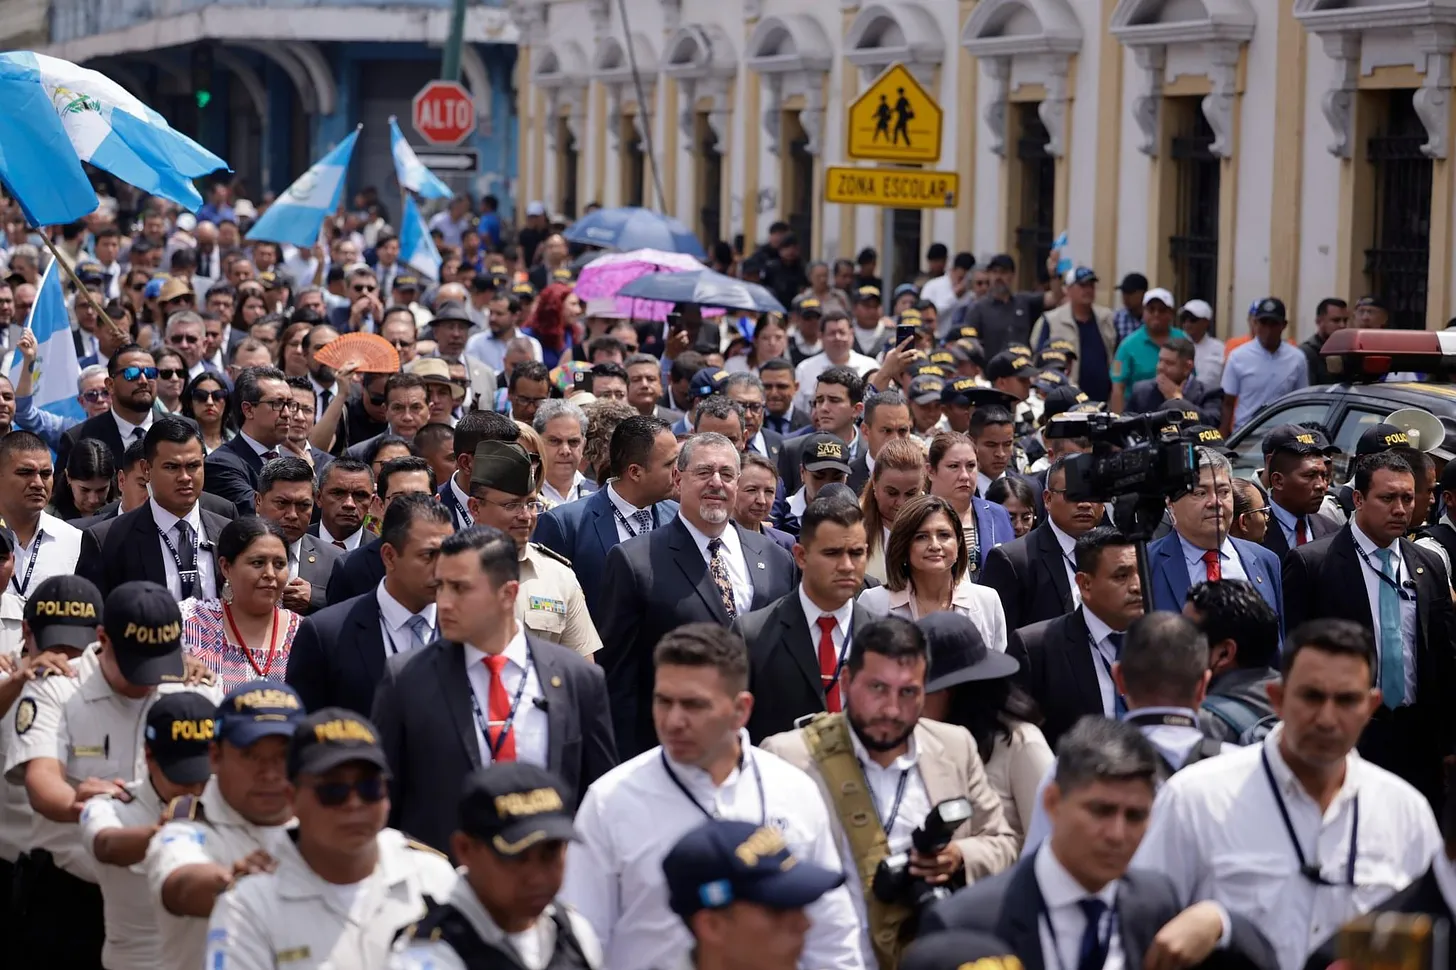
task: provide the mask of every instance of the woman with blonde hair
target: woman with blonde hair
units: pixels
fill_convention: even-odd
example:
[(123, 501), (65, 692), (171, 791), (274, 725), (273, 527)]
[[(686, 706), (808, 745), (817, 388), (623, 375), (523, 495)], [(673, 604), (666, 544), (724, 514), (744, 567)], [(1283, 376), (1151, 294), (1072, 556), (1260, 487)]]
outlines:
[(958, 514), (951, 502), (941, 496), (925, 495), (906, 502), (898, 511), (885, 552), (885, 584), (862, 592), (857, 602), (872, 614), (897, 616), (913, 622), (935, 612), (951, 611), (971, 619), (989, 648), (1004, 653), (1008, 642), (1003, 606), (993, 589), (976, 585), (969, 576), (967, 539)]
[(1015, 533), (1008, 511), (1003, 506), (993, 504), (975, 494), (978, 481), (976, 451), (973, 443), (967, 435), (955, 432), (943, 432), (932, 438), (929, 448), (929, 492), (948, 501), (954, 509), (966, 534), (969, 557), (967, 572), (973, 581), (977, 580), (986, 557), (994, 546), (1013, 541)]
[(896, 439), (885, 444), (877, 457), (871, 478), (861, 497), (860, 503), (863, 514), (868, 546), (866, 573), (883, 583), (886, 579), (885, 552), (897, 513), (905, 503), (924, 494), (926, 490), (926, 456), (924, 448), (917, 442), (907, 439)]

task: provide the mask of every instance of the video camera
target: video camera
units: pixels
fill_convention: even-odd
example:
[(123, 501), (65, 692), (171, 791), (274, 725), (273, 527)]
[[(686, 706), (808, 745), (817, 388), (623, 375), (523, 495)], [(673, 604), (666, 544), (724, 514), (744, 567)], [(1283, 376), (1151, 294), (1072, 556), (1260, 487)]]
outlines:
[(1181, 496), (1198, 483), (1198, 466), (1194, 446), (1179, 439), (1179, 425), (1184, 412), (1170, 411), (1120, 416), (1098, 412), (1088, 413), (1063, 412), (1048, 422), (1045, 432), (1047, 438), (1087, 438), (1093, 443), (1092, 453), (1073, 456), (1066, 465), (1066, 495), (1071, 500), (1109, 502), (1126, 495), (1137, 495), (1140, 505), (1156, 506), (1159, 519), (1164, 500)]
[[(909, 871), (910, 852), (901, 852), (881, 860), (873, 876), (871, 890), (882, 904), (906, 903), (917, 913), (952, 893), (947, 885), (932, 885), (921, 877), (912, 876)], [(911, 836), (914, 850), (922, 855), (935, 857), (948, 846), (955, 830), (972, 816), (972, 806), (966, 798), (960, 797), (938, 803)]]

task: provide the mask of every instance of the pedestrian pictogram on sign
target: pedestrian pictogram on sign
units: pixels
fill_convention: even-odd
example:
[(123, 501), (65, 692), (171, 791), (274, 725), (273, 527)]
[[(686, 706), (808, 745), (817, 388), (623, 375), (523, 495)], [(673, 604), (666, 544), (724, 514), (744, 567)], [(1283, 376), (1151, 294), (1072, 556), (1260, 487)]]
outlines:
[(460, 144), (474, 131), (476, 124), (475, 107), (470, 93), (458, 82), (435, 80), (426, 84), (414, 97), (412, 116), (414, 128), (428, 144), (439, 146), (452, 146)]
[(847, 130), (847, 156), (854, 160), (902, 163), (934, 163), (940, 159), (942, 134), (942, 110), (935, 100), (902, 64), (894, 64), (881, 74), (849, 108)]

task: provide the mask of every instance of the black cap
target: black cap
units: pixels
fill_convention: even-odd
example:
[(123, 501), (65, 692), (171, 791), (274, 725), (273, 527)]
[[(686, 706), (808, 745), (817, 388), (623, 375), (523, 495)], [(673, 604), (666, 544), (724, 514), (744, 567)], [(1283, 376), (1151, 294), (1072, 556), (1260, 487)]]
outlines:
[(1332, 447), (1321, 431), (1301, 426), (1288, 424), (1277, 426), (1265, 435), (1262, 442), (1262, 453), (1266, 457), (1276, 452), (1289, 452), (1302, 455), (1318, 454), (1322, 455), (1328, 453)]
[(989, 650), (977, 627), (969, 618), (952, 612), (938, 612), (926, 616), (917, 621), (929, 647), (930, 663), (926, 678), (925, 693), (932, 693), (966, 682), (1000, 679), (1014, 675), (1020, 668), (1019, 661), (1007, 654)]
[(701, 910), (724, 908), (742, 900), (782, 911), (804, 908), (845, 882), (844, 873), (796, 858), (777, 829), (748, 822), (711, 819), (684, 835), (665, 856), (662, 863), (672, 910), (685, 920)]
[(962, 338), (951, 343), (947, 349), (952, 356), (956, 363), (973, 363), (984, 370), (986, 364), (986, 358), (983, 346), (978, 339)]
[(1387, 303), (1382, 297), (1375, 295), (1367, 295), (1362, 297), (1355, 303), (1355, 308), (1368, 307), (1388, 311), (1389, 307)]
[(39, 584), (25, 604), (24, 618), (35, 638), (37, 648), (42, 651), (56, 646), (84, 649), (97, 639), (96, 631), (103, 618), (103, 600), (97, 587), (87, 579), (72, 574), (47, 578)]
[(1077, 357), (1077, 347), (1071, 340), (1064, 338), (1058, 338), (1050, 341), (1045, 347), (1045, 351), (1063, 354), (1067, 359), (1073, 359)]
[(940, 400), (945, 384), (941, 378), (926, 373), (916, 377), (910, 382), (908, 397), (917, 404), (929, 404)]
[(803, 294), (791, 302), (791, 311), (801, 316), (808, 315), (823, 316), (823, 307), (821, 301), (816, 297), (809, 294)]
[(1029, 356), (1014, 355), (1011, 351), (1002, 351), (991, 358), (986, 367), (986, 373), (987, 379), (992, 381), (1002, 378), (1017, 377), (1030, 379), (1035, 376), (1037, 371)]
[(1357, 457), (1381, 453), (1392, 448), (1412, 448), (1409, 435), (1399, 427), (1384, 422), (1372, 426), (1360, 435), (1358, 440), (1355, 453)]
[(121, 673), (131, 685), (154, 686), (162, 683), (183, 681), (185, 674), (182, 647), (182, 622), (178, 603), (166, 588), (155, 583), (140, 580), (125, 583), (113, 589), (106, 599), (104, 611), (104, 628)]
[(545, 769), (522, 762), (499, 762), (476, 770), (466, 777), (459, 807), (459, 828), (467, 835), (489, 843), (497, 854), (507, 857), (517, 856), (532, 846), (545, 841), (571, 841), (576, 839), (570, 796), (566, 785), (555, 775)]
[(1149, 282), (1146, 276), (1140, 273), (1133, 272), (1125, 275), (1120, 283), (1118, 287), (1119, 291), (1126, 293), (1143, 292), (1149, 288)]
[(291, 737), (306, 714), (305, 706), (297, 693), (287, 684), (259, 679), (233, 687), (216, 709), (218, 718), (217, 733), (218, 739), (236, 747), (245, 748), (266, 737), (274, 736)]
[(76, 275), (81, 284), (86, 287), (103, 286), (107, 283), (108, 277), (100, 270), (90, 263), (76, 269)]
[(975, 378), (965, 377), (949, 382), (944, 386), (941, 399), (943, 403), (965, 406), (983, 406), (1017, 401), (1013, 396), (1001, 391), (980, 385)]
[(322, 708), (298, 722), (291, 737), (288, 753), (288, 776), (294, 780), (301, 774), (322, 774), (338, 766), (352, 762), (364, 762), (387, 772), (388, 762), (379, 740), (379, 732), (370, 721), (352, 711), (342, 708)]
[(1023, 965), (1011, 946), (993, 935), (983, 932), (957, 929), (938, 932), (918, 938), (905, 951), (899, 963), (900, 970), (956, 970), (979, 965), (982, 960), (987, 961), (986, 966), (994, 966), (1001, 970), (1023, 970)]
[(1056, 388), (1069, 384), (1069, 379), (1063, 371), (1053, 368), (1041, 370), (1033, 379), (1033, 386), (1044, 394)]
[(1035, 365), (1044, 369), (1052, 368), (1064, 371), (1070, 366), (1070, 359), (1067, 353), (1061, 350), (1046, 348), (1036, 354)]
[(1284, 303), (1277, 298), (1271, 296), (1261, 300), (1255, 305), (1254, 319), (1263, 319), (1276, 320), (1280, 322), (1287, 322), (1287, 315)]
[(993, 256), (987, 264), (987, 269), (993, 271), (997, 270), (1011, 272), (1015, 272), (1015, 260), (1009, 254), (1001, 253)]
[(419, 277), (411, 273), (401, 273), (394, 278), (392, 285), (392, 289), (396, 290), (401, 289), (413, 289), (417, 290), (421, 288), (421, 282)]
[(963, 325), (952, 330), (947, 334), (947, 338), (952, 341), (961, 340), (979, 340), (979, 330), (977, 326), (971, 325)]
[(1192, 445), (1217, 448), (1223, 444), (1225, 440), (1220, 430), (1209, 425), (1198, 423), (1186, 427), (1182, 429), (1179, 436), (1182, 441)]
[(694, 373), (690, 379), (689, 390), (689, 396), (693, 398), (707, 397), (722, 390), (723, 384), (731, 374), (727, 370), (719, 368), (702, 368)]
[(1068, 411), (1072, 408), (1089, 400), (1089, 396), (1074, 385), (1066, 384), (1051, 389), (1045, 393), (1040, 423), (1044, 424), (1056, 415)]
[(839, 437), (829, 433), (819, 432), (807, 436), (801, 454), (801, 466), (808, 471), (838, 470), (848, 475), (851, 471), (849, 456), (850, 452), (848, 445)]
[(530, 455), (518, 443), (487, 440), (479, 443), (476, 447), (470, 482), (472, 486), (480, 485), (512, 495), (525, 496), (532, 494), (536, 487)]
[(216, 717), (218, 708), (204, 695), (191, 691), (178, 691), (162, 694), (148, 711), (145, 724), (145, 739), (147, 748), (168, 780), (179, 785), (194, 785), (206, 781), (211, 775), (209, 748), (217, 733)]
[(856, 302), (881, 302), (882, 298), (880, 288), (873, 286), (861, 286), (856, 290), (854, 295)]
[(530, 282), (522, 280), (513, 284), (511, 288), (512, 295), (522, 299), (529, 300), (534, 299), (537, 294), (534, 286)]

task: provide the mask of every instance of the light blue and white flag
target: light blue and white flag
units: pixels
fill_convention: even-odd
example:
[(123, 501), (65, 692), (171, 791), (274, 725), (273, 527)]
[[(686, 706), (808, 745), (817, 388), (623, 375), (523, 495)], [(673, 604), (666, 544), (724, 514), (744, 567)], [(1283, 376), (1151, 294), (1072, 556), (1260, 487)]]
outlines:
[(1074, 264), (1068, 251), (1068, 232), (1065, 228), (1054, 240), (1051, 248), (1058, 252), (1057, 272), (1059, 276), (1064, 276), (1068, 270), (1072, 269)]
[(412, 196), (406, 195), (399, 237), (400, 245), (400, 261), (433, 279), (439, 280), (442, 259)]
[(391, 136), (391, 149), (398, 181), (403, 188), (427, 198), (448, 199), (454, 194), (447, 185), (421, 162), (399, 128), (396, 117), (391, 116), (389, 120)]
[(347, 170), (361, 125), (301, 176), (269, 207), (247, 233), (248, 240), (287, 243), (305, 249), (312, 248), (318, 241), (321, 228), (326, 217), (335, 211), (344, 188)]
[(99, 202), (80, 163), (87, 162), (148, 193), (171, 200), (194, 212), (204, 201), (191, 180), (229, 166), (220, 158), (172, 128), (163, 117), (104, 75), (60, 59), (25, 51), (0, 53), (0, 177), (34, 226), (53, 225), (75, 221), (94, 211)]
[[(37, 353), (32, 372), (32, 392), (35, 406), (42, 410), (82, 422), (87, 416), (77, 398), (80, 369), (61, 280), (64, 272), (53, 258), (41, 279), (36, 298), (26, 323), (33, 333), (37, 344)], [(12, 385), (18, 385), (23, 364), (16, 352), (8, 356), (7, 367)]]

